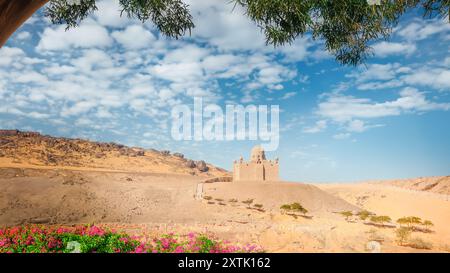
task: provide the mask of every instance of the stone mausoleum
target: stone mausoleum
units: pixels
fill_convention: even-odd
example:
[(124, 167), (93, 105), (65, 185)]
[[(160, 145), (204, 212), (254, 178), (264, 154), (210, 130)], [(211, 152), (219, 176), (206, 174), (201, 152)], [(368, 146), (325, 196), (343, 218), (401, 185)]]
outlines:
[(251, 150), (250, 161), (245, 162), (242, 156), (238, 161), (234, 161), (233, 168), (233, 181), (279, 181), (279, 164), (278, 159), (273, 160), (267, 160), (264, 151), (262, 147), (258, 145)]

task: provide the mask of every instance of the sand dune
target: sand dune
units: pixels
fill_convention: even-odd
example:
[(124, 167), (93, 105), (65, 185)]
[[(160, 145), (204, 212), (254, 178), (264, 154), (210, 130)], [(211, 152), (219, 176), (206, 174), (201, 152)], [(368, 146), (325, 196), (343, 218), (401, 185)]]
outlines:
[(321, 184), (316, 186), (330, 193), (362, 208), (366, 209), (379, 215), (389, 215), (394, 221), (400, 217), (411, 216), (416, 216), (430, 220), (434, 223), (433, 229), (434, 233), (428, 234), (420, 234), (420, 236), (430, 241), (434, 242), (436, 246), (440, 246), (446, 249), (446, 245), (450, 246), (450, 195), (445, 195), (406, 189), (395, 186), (391, 186), (389, 181), (388, 183), (365, 183), (343, 184)]

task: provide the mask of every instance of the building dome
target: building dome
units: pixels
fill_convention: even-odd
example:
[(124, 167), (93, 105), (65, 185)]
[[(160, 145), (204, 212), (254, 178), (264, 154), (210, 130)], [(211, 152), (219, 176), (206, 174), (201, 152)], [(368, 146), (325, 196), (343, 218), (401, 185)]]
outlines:
[(263, 149), (260, 145), (256, 145), (258, 146), (253, 147), (251, 151), (250, 161), (255, 162), (259, 162), (265, 160), (266, 160), (265, 153)]

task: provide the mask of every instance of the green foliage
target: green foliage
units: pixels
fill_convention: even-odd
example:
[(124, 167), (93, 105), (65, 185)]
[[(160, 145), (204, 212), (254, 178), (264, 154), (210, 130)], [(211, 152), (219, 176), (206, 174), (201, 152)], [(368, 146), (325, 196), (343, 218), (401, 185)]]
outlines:
[(416, 225), (422, 224), (422, 221), (420, 217), (412, 216), (408, 216), (410, 217), (403, 217), (398, 219), (397, 222), (399, 224), (402, 226), (402, 225), (406, 225), (410, 228), (414, 228), (415, 224)]
[[(449, 13), (450, 0), (382, 0), (382, 5), (369, 5), (366, 0), (342, 0), (338, 1), (322, 0), (231, 0), (236, 5), (243, 6), (247, 16), (261, 28), (265, 35), (267, 44), (278, 46), (292, 43), (298, 38), (310, 33), (315, 40), (323, 40), (326, 50), (335, 56), (337, 61), (345, 65), (357, 65), (363, 63), (372, 54), (370, 43), (377, 40), (388, 38), (401, 17), (406, 11), (419, 7), (424, 16), (430, 18), (436, 17), (447, 18)], [(195, 27), (187, 4), (180, 0), (120, 0), (121, 14), (125, 13), (129, 18), (136, 18), (143, 22), (151, 20), (161, 33), (169, 37), (178, 38)], [(96, 0), (81, 0), (77, 3), (71, 4), (66, 0), (50, 0), (45, 13), (55, 24), (66, 24), (68, 28), (75, 27), (91, 13), (97, 9)]]
[(366, 210), (363, 210), (359, 212), (358, 212), (357, 216), (358, 215), (360, 219), (364, 221), (365, 220), (370, 216), (373, 215), (372, 213)]
[(97, 10), (96, 0), (81, 0), (76, 4), (71, 4), (66, 0), (51, 0), (48, 4), (46, 9), (44, 13), (54, 24), (67, 24), (66, 30), (72, 27), (75, 27), (92, 12)]
[(415, 238), (410, 239), (407, 245), (413, 248), (420, 249), (432, 249), (433, 246), (432, 243), (424, 241), (423, 239), (417, 237)]
[(402, 246), (409, 238), (411, 234), (411, 230), (409, 228), (403, 227), (401, 227), (397, 229), (395, 233), (396, 233), (397, 240), (398, 244)]
[(254, 204), (253, 206), (256, 208), (260, 209), (264, 206), (261, 204)]
[(391, 220), (392, 219), (388, 216), (371, 216), (370, 221), (374, 223), (379, 223), (384, 226), (384, 223), (390, 222)]
[(343, 211), (339, 213), (343, 216), (344, 216), (347, 221), (349, 220), (349, 217), (353, 216), (353, 213), (350, 211)]
[(283, 213), (286, 212), (296, 213), (300, 213), (304, 215), (308, 213), (308, 212), (309, 211), (300, 204), (301, 203), (295, 202), (291, 204), (285, 204), (280, 207), (280, 209)]
[[(181, 0), (120, 0), (119, 3), (122, 8), (121, 15), (124, 13), (130, 18), (136, 18), (142, 22), (149, 20), (153, 22), (160, 32), (169, 37), (178, 38), (185, 35), (186, 31), (190, 32), (194, 25), (192, 18), (187, 5)], [(54, 24), (66, 24), (68, 29), (79, 25), (81, 21), (87, 17), (91, 13), (97, 9), (96, 0), (82, 0), (72, 3), (66, 0), (50, 0), (45, 12), (45, 14)]]
[(249, 208), (252, 203), (253, 203), (254, 199), (248, 199), (241, 202), (244, 204), (246, 204)]
[(434, 226), (434, 224), (429, 220), (425, 220), (422, 222), (422, 226), (423, 224), (426, 228)]
[(383, 0), (381, 5), (370, 5), (364, 0), (343, 0), (339, 1), (319, 0), (304, 0), (300, 1), (288, 0), (284, 1), (264, 0), (233, 0), (236, 4), (244, 7), (248, 16), (264, 31), (267, 43), (276, 46), (292, 43), (295, 39), (311, 32), (313, 39), (323, 39), (327, 50), (334, 55), (337, 61), (343, 64), (357, 65), (364, 62), (371, 53), (370, 42), (375, 40), (387, 38), (391, 33), (392, 28), (397, 25), (399, 18), (409, 9), (421, 6), (425, 16), (432, 17), (439, 16), (443, 18), (447, 17), (450, 0), (411, 0), (407, 1)]
[(147, 21), (149, 19), (155, 24), (159, 31), (169, 37), (179, 38), (179, 37), (184, 35), (187, 30), (190, 32), (194, 25), (192, 18), (187, 5), (180, 0), (149, 0), (145, 1), (139, 0), (119, 0), (120, 3), (123, 8), (122, 13), (125, 12), (129, 18), (136, 18), (143, 22)]

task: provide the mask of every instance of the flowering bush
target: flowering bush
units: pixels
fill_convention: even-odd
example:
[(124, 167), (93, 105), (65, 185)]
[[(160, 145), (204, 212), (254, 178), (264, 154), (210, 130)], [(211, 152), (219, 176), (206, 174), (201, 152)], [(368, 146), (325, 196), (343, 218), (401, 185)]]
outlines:
[(73, 245), (79, 246), (76, 252), (89, 253), (117, 253), (121, 252), (130, 253), (220, 253), (243, 252), (262, 252), (260, 247), (253, 245), (238, 246), (232, 245), (228, 242), (224, 242), (203, 234), (190, 233), (184, 236), (172, 234), (163, 235), (159, 238), (150, 239), (138, 237), (130, 236), (124, 233), (120, 233), (93, 225), (69, 227), (58, 227), (38, 225), (25, 226), (0, 229), (0, 253), (65, 253), (74, 251)]

